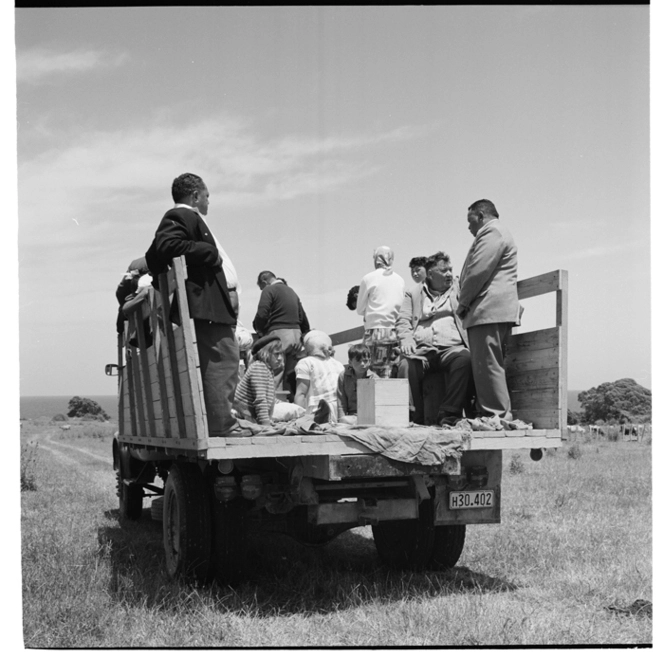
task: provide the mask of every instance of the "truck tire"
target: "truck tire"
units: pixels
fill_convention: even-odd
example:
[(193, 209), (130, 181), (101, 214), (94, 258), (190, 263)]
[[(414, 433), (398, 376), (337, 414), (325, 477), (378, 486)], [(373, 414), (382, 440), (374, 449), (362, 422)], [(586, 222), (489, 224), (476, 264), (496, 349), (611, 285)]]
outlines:
[(406, 520), (382, 522), (372, 526), (374, 540), (379, 556), (388, 567), (399, 569), (421, 570), (427, 567), (431, 560), (434, 547), (435, 529), (433, 525), (432, 500), (426, 500), (421, 503), (419, 511), (419, 518)]
[(466, 525), (450, 525), (448, 526), (434, 526), (434, 538), (432, 555), (429, 564), (430, 568), (437, 570), (443, 570), (452, 568), (456, 565), (462, 553), (465, 541)]
[(140, 519), (142, 515), (143, 493), (143, 487), (139, 484), (125, 484), (123, 480), (125, 479), (122, 466), (116, 471), (117, 481), (117, 493), (119, 500), (119, 512), (121, 520), (136, 520)]
[(213, 567), (215, 579), (221, 584), (238, 584), (246, 574), (247, 568), (246, 553), (247, 521), (243, 501), (239, 500), (223, 503), (215, 500), (213, 504), (213, 552)]
[(176, 463), (170, 469), (164, 490), (163, 535), (167, 574), (173, 578), (180, 576), (191, 582), (206, 583), (210, 572), (212, 545), (212, 528), (210, 504), (203, 477), (198, 467), (191, 463)]
[(163, 523), (164, 496), (160, 496), (153, 499), (150, 510), (151, 515), (151, 519), (160, 523)]

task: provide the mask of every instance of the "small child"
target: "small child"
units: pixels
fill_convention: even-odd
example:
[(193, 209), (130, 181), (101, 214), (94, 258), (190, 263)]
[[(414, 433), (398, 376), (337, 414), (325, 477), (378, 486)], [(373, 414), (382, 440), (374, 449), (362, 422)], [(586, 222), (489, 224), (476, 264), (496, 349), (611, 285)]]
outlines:
[(263, 425), (270, 425), (275, 405), (274, 373), (283, 367), (282, 343), (277, 335), (267, 335), (255, 341), (251, 349), (253, 360), (236, 389), (233, 408), (237, 417)]
[(349, 363), (345, 366), (344, 371), (338, 376), (337, 395), (339, 422), (347, 424), (357, 424), (357, 379), (374, 378), (378, 376), (370, 370), (370, 352), (367, 346), (363, 344), (354, 344), (349, 347), (348, 352)]
[(315, 422), (320, 424), (326, 422), (336, 422), (337, 416), (337, 384), (339, 376), (344, 367), (341, 363), (332, 357), (333, 350), (330, 338), (322, 331), (312, 330), (304, 336), (303, 342), (305, 350), (307, 356), (299, 361), (295, 366), (296, 382), (296, 389), (294, 402), (306, 410), (306, 414), (313, 414)]

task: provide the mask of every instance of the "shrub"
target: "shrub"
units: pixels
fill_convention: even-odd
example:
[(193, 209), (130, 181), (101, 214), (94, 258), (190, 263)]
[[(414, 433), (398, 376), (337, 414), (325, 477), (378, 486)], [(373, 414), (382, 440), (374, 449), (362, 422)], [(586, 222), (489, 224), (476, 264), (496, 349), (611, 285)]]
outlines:
[(69, 408), (68, 415), (70, 417), (79, 417), (87, 419), (104, 420), (109, 420), (110, 416), (102, 409), (98, 403), (92, 400), (75, 396), (68, 403)]
[(509, 471), (511, 475), (515, 475), (523, 473), (525, 471), (525, 467), (518, 454), (514, 454), (511, 458), (509, 465)]
[(63, 415), (65, 414), (56, 414), (52, 419), (53, 422), (62, 422), (67, 420), (66, 416)]
[(579, 459), (583, 454), (581, 449), (579, 445), (573, 443), (568, 449), (567, 454), (568, 458), (573, 459)]
[(37, 449), (38, 445), (36, 441), (26, 441), (21, 443), (20, 466), (20, 477), (21, 491), (36, 491), (36, 484)]

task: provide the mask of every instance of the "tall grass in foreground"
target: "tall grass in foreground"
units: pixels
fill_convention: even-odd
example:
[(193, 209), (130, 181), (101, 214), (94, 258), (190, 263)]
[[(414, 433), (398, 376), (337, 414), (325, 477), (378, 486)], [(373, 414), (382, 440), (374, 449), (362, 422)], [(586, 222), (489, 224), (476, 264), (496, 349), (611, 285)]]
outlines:
[[(502, 496), (502, 525), (470, 526), (460, 566), (447, 572), (389, 572), (378, 561), (369, 528), (349, 531), (322, 549), (304, 548), (284, 536), (251, 536), (246, 547), (255, 569), (248, 581), (235, 589), (215, 585), (198, 589), (168, 580), (164, 574), (161, 526), (151, 521), (146, 507), (143, 520), (119, 525), (109, 442), (61, 435), (62, 454), (38, 461), (36, 490), (22, 493), (24, 636), (27, 647), (130, 647), (391, 646), (627, 644), (652, 642), (652, 624), (649, 618), (612, 614), (606, 607), (642, 599), (651, 600), (651, 553), (650, 448), (639, 443), (587, 442), (577, 459), (568, 458), (565, 446), (535, 464), (524, 450), (505, 452)], [(109, 459), (106, 464), (68, 446), (76, 446)], [(519, 456), (520, 467), (510, 468), (510, 456)]]

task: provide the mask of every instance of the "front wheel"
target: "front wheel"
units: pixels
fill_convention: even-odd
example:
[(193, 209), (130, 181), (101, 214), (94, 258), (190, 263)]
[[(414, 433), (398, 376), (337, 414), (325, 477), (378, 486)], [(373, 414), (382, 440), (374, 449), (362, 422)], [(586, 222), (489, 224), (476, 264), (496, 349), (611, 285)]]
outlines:
[(121, 519), (134, 520), (140, 519), (142, 514), (143, 494), (143, 487), (139, 484), (125, 484), (122, 469), (117, 470), (117, 492), (119, 500), (119, 511)]
[(169, 472), (164, 491), (163, 534), (167, 573), (171, 577), (183, 576), (185, 579), (202, 583), (206, 582), (210, 572), (212, 548), (212, 528), (210, 504), (202, 474), (195, 464), (187, 463), (177, 463), (172, 466)]
[(137, 520), (141, 518), (143, 502), (143, 488), (141, 484), (134, 482), (127, 484), (132, 478), (132, 459), (126, 446), (120, 446), (114, 453), (114, 467), (116, 468), (117, 486), (117, 493), (119, 500), (119, 511), (121, 520)]

